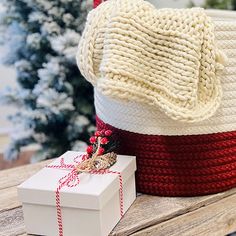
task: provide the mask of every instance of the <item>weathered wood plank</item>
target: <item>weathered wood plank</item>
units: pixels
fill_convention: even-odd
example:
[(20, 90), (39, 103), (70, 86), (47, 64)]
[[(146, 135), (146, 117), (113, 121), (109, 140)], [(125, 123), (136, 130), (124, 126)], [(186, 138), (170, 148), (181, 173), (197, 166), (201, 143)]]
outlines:
[(16, 208), (8, 211), (1, 212), (0, 215), (0, 236), (14, 236), (22, 234), (26, 232), (23, 220), (23, 213), (21, 207), (20, 208)]
[[(187, 213), (185, 212), (193, 211), (205, 205), (208, 205), (219, 200), (236, 193), (236, 189), (235, 189), (222, 193), (202, 197), (186, 198), (168, 198), (153, 196), (143, 195), (137, 198), (137, 199), (133, 205), (129, 210), (123, 219), (116, 227), (110, 235), (124, 236), (136, 232), (141, 229), (157, 224), (172, 218)], [(10, 185), (20, 183), (43, 167), (50, 161), (46, 161), (46, 162), (29, 165), (12, 169), (7, 171), (2, 171), (8, 173), (8, 176), (11, 183)], [(4, 210), (3, 211), (15, 208), (20, 206), (20, 202), (18, 201), (16, 187), (11, 187), (9, 188), (4, 188), (0, 190), (0, 210)], [(24, 176), (21, 176), (16, 182), (16, 172), (18, 176), (24, 173)], [(0, 176), (0, 182), (1, 180), (1, 174)]]
[[(176, 217), (172, 219), (156, 225), (137, 232), (131, 235), (134, 236), (147, 236), (156, 235), (160, 236), (171, 235), (175, 236), (182, 235), (180, 236), (190, 235), (192, 236), (197, 235), (201, 236), (224, 235), (233, 231), (236, 229), (236, 195), (232, 195), (217, 202), (204, 207), (202, 207), (192, 212)], [(17, 208), (0, 213), (0, 236), (17, 235), (26, 236), (24, 224), (23, 219), (23, 214), (21, 208)], [(112, 235), (116, 235), (114, 231)], [(136, 217), (136, 221), (139, 222), (139, 221)], [(123, 235), (128, 235), (128, 231), (127, 234)], [(121, 220), (124, 221), (125, 219)]]
[(188, 213), (159, 224), (153, 226), (132, 234), (132, 236), (149, 236), (153, 235), (164, 236), (168, 235), (177, 236), (196, 236), (222, 236), (231, 233), (236, 230), (236, 195), (232, 195), (208, 206), (199, 208), (199, 209), (192, 212)]
[(21, 204), (18, 199), (17, 195), (17, 191), (16, 187), (9, 187), (11, 188), (7, 188), (0, 190), (0, 212), (4, 210), (4, 211), (15, 208), (21, 206)]
[(48, 161), (38, 162), (40, 163), (26, 165), (14, 168), (1, 171), (0, 172), (0, 189), (2, 189), (18, 185), (19, 184), (32, 175), (45, 166), (51, 162), (53, 161), (51, 160), (46, 160)]
[[(189, 211), (194, 205), (190, 197), (186, 199), (188, 203), (183, 203), (182, 198), (176, 202), (177, 198), (159, 198), (163, 201), (157, 201), (157, 197), (142, 195), (144, 196), (139, 196), (134, 204), (129, 210), (125, 216), (113, 231), (110, 235), (129, 235), (133, 232), (138, 232), (146, 227), (148, 225), (153, 225), (155, 221), (155, 226), (150, 227), (145, 230), (151, 229), (148, 233), (143, 235), (158, 235), (151, 230), (155, 230), (158, 225), (166, 224), (166, 230), (168, 230), (169, 221), (170, 222), (177, 219), (182, 219), (181, 217), (189, 216), (190, 212), (186, 214), (187, 210), (186, 206), (187, 204)], [(1, 235), (7, 236), (10, 235), (17, 235), (26, 233), (24, 227), (23, 216), (21, 208), (16, 208), (9, 210), (0, 212), (0, 229)], [(219, 204), (220, 200), (215, 203), (205, 206), (203, 199), (200, 206), (199, 202), (195, 206), (201, 207), (195, 211), (193, 207), (191, 214), (194, 218), (199, 217), (200, 220), (205, 214), (210, 220), (212, 216), (215, 222), (215, 216), (219, 211), (219, 215), (223, 212), (222, 207), (227, 212), (230, 205), (225, 208), (224, 207), (225, 202)], [(227, 202), (230, 202), (232, 209), (232, 213), (235, 214), (231, 217), (236, 219), (236, 194), (231, 196), (234, 201), (228, 200), (229, 197), (225, 198), (222, 201), (227, 198)], [(222, 222), (223, 217), (218, 221), (222, 223), (221, 227), (227, 229), (226, 233), (231, 232), (236, 229), (236, 225), (233, 223), (231, 228), (226, 228), (227, 222), (223, 221)], [(153, 221), (150, 220), (149, 210), (153, 207), (160, 210), (155, 213), (156, 217), (153, 217)], [(172, 227), (176, 227), (176, 225), (183, 224), (185, 220), (180, 221), (182, 222), (173, 223)], [(206, 227), (210, 232), (212, 227), (210, 224), (206, 224)], [(196, 214), (197, 211), (204, 209), (202, 208), (206, 209), (202, 213)], [(146, 218), (144, 217), (147, 216), (147, 221), (143, 222), (142, 218)], [(5, 218), (7, 219), (7, 228), (6, 223), (2, 223)], [(202, 221), (200, 221), (197, 227), (201, 227)], [(213, 208), (215, 212), (212, 212), (212, 205), (214, 206)], [(192, 223), (193, 227), (196, 223), (193, 221)], [(155, 220), (159, 218), (159, 223)], [(145, 216), (140, 219), (140, 218), (141, 215)], [(181, 216), (177, 216), (178, 214), (182, 214)], [(183, 231), (186, 227), (183, 226)], [(157, 229), (162, 231), (162, 226), (161, 229)], [(228, 217), (227, 219), (231, 222)], [(162, 234), (165, 235), (170, 235), (168, 234)], [(140, 232), (145, 233), (145, 232), (140, 231)], [(233, 203), (234, 207), (232, 207)]]
[[(208, 196), (191, 198), (166, 198), (153, 196), (143, 195), (138, 197), (123, 219), (116, 227), (110, 235), (128, 235), (139, 230), (147, 227), (164, 221), (185, 213), (196, 209), (205, 205), (208, 205), (223, 198), (235, 193), (235, 189), (226, 192)], [(0, 190), (0, 210), (7, 210), (18, 207), (21, 205), (17, 197), (17, 192), (15, 187), (11, 187), (11, 188)]]
[(117, 236), (124, 236), (129, 235), (140, 230), (160, 223), (178, 216), (195, 210), (203, 206), (206, 206), (226, 197), (235, 194), (236, 197), (236, 188), (231, 190), (217, 194), (200, 197), (178, 198), (172, 198), (143, 195), (137, 198), (136, 200), (124, 217), (120, 222), (114, 229), (110, 235)]

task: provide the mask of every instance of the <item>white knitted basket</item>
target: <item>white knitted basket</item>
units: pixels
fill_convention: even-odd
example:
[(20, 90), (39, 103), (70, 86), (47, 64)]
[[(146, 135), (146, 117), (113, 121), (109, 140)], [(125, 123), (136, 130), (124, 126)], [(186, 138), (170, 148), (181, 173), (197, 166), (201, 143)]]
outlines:
[(145, 134), (164, 135), (182, 135), (205, 134), (232, 131), (236, 131), (236, 12), (231, 11), (207, 10), (207, 14), (212, 18), (215, 24), (215, 35), (218, 47), (227, 55), (228, 61), (225, 70), (220, 76), (223, 92), (223, 99), (220, 107), (214, 116), (204, 121), (195, 123), (183, 123), (179, 121), (175, 121), (168, 117), (156, 107), (144, 105), (134, 102), (126, 102), (112, 99), (105, 96), (100, 93), (95, 89), (95, 106), (97, 115), (102, 121), (120, 129), (137, 133)]

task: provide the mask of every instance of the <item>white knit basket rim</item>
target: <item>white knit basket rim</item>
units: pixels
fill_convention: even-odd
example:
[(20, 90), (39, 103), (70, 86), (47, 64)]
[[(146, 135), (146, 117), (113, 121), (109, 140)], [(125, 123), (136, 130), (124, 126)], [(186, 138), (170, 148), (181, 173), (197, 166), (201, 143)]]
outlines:
[[(206, 10), (207, 14), (212, 17), (213, 20), (216, 24), (216, 38), (220, 47), (229, 56), (229, 62), (224, 73), (222, 74), (221, 78), (223, 89), (223, 100), (218, 112), (211, 118), (203, 122), (196, 124), (183, 124), (179, 122), (174, 122), (160, 112), (149, 112), (151, 108), (144, 107), (142, 109), (140, 104), (132, 107), (132, 103), (126, 103), (107, 98), (95, 91), (95, 104), (97, 115), (105, 122), (117, 128), (133, 132), (146, 134), (159, 135), (193, 135), (215, 133), (221, 132), (236, 131), (236, 59), (236, 26), (234, 27), (233, 23), (236, 22), (236, 11), (216, 10)], [(136, 117), (134, 119), (133, 115), (134, 113)]]

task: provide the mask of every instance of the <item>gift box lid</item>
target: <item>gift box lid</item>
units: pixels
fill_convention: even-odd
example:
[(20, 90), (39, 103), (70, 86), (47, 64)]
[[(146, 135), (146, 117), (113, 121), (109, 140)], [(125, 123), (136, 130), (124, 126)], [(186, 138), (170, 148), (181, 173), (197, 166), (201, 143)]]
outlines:
[[(80, 182), (77, 186), (73, 187), (64, 186), (60, 191), (60, 196), (61, 206), (97, 210), (101, 209), (112, 196), (119, 191), (120, 186), (119, 183), (119, 175), (115, 173), (97, 174), (92, 174), (84, 173), (79, 175)], [(56, 206), (55, 205), (55, 191), (59, 185), (58, 181), (64, 176), (68, 174), (71, 170), (61, 169), (57, 169), (45, 167), (37, 173), (18, 186), (18, 191), (19, 199), (24, 203)], [(134, 156), (129, 156), (117, 155), (117, 161), (109, 170), (121, 173), (123, 185), (127, 180), (136, 170), (136, 162)], [(49, 166), (59, 165), (63, 157), (66, 164), (74, 164), (74, 157), (80, 158), (83, 153), (79, 152), (68, 151), (60, 157), (53, 161)]]

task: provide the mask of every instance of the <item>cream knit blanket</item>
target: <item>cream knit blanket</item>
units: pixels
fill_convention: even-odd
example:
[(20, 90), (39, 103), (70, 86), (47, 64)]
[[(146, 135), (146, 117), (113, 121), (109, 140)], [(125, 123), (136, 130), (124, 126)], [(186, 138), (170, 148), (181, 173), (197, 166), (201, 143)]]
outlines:
[(188, 9), (155, 9), (153, 5), (143, 0), (109, 0), (89, 13), (85, 29), (81, 38), (77, 55), (77, 63), (82, 74), (89, 81), (103, 94), (114, 98), (143, 103), (153, 106), (157, 106), (167, 115), (173, 119), (188, 122), (194, 122), (201, 121), (210, 117), (215, 113), (220, 104), (222, 96), (221, 86), (217, 72), (223, 68), (225, 57), (217, 49), (214, 37), (214, 25), (203, 9), (198, 8)]

